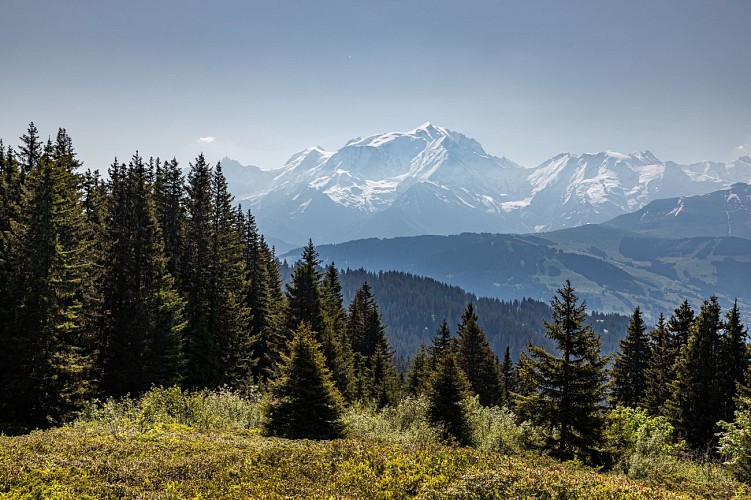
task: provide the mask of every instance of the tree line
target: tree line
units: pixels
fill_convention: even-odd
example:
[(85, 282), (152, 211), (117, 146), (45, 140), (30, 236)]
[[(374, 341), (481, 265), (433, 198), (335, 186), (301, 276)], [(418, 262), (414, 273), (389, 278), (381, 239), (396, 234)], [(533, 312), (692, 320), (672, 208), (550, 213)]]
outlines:
[(608, 406), (640, 407), (669, 419), (692, 448), (713, 448), (719, 420), (732, 420), (738, 395), (749, 391), (747, 334), (735, 305), (723, 318), (715, 297), (706, 301), (697, 315), (685, 301), (668, 320), (662, 317), (648, 334), (638, 307), (613, 362), (602, 354), (602, 339), (586, 321), (587, 313), (570, 282), (560, 288), (550, 304), (551, 320), (543, 323), (552, 347), (528, 345), (515, 364), (508, 344), (502, 360), (495, 355), (471, 301), (465, 306), (454, 335), (443, 319), (430, 342), (417, 350), (406, 374), (396, 371), (393, 351), (371, 286), (365, 280), (345, 308), (340, 272), (333, 263), (323, 268), (310, 241), (283, 287), (278, 260), (257, 229), (252, 212), (235, 207), (220, 165), (210, 166), (201, 154), (189, 164), (187, 177), (176, 160), (145, 159), (137, 153), (125, 164), (114, 159), (105, 181), (97, 172), (83, 172), (65, 129), (44, 143), (31, 123), (17, 151), (0, 143), (0, 412), (0, 430), (11, 433), (65, 422), (92, 398), (144, 394), (150, 387), (177, 385), (189, 389), (228, 387), (241, 393), (259, 385), (268, 388), (265, 432), (280, 436), (329, 438), (342, 435), (341, 408), (358, 400), (382, 409), (409, 393), (428, 397), (431, 420), (443, 430), (445, 438), (464, 444), (469, 436), (463, 400), (473, 395), (485, 406), (505, 406), (543, 430), (543, 448), (556, 457), (603, 462), (602, 433)]

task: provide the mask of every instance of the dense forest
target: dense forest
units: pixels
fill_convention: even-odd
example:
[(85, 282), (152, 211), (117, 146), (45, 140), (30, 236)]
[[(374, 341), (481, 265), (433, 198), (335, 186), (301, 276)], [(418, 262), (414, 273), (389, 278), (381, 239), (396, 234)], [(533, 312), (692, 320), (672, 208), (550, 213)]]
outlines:
[[(97, 172), (84, 171), (64, 128), (45, 143), (32, 123), (16, 149), (0, 144), (0, 388), (0, 432), (13, 433), (70, 422), (92, 399), (143, 395), (156, 386), (194, 390), (226, 388), (241, 395), (260, 390), (267, 394), (262, 426), (266, 434), (294, 438), (332, 439), (344, 434), (343, 409), (362, 404), (377, 409), (396, 407), (409, 395), (427, 400), (427, 417), (446, 441), (468, 445), (473, 440), (466, 400), (474, 397), (482, 408), (505, 408), (517, 420), (538, 429), (533, 446), (557, 458), (612, 466), (618, 454), (606, 446), (608, 422), (625, 426), (638, 420), (671, 427), (689, 450), (711, 454), (749, 446), (742, 437), (750, 413), (748, 336), (736, 306), (723, 313), (714, 297), (707, 299), (696, 312), (686, 301), (650, 328), (637, 306), (612, 357), (603, 350), (603, 331), (619, 328), (619, 317), (589, 315), (570, 282), (563, 283), (549, 306), (529, 300), (507, 302), (479, 299), (431, 281), (399, 273), (340, 272), (334, 264), (321, 268), (313, 242), (308, 243), (284, 285), (279, 261), (258, 230), (252, 213), (234, 205), (219, 163), (212, 168), (201, 154), (190, 164), (186, 176), (176, 160), (144, 159), (137, 152), (126, 164), (114, 159), (105, 181)], [(526, 341), (538, 336), (541, 316), (546, 343)], [(385, 315), (394, 323), (388, 337)]]

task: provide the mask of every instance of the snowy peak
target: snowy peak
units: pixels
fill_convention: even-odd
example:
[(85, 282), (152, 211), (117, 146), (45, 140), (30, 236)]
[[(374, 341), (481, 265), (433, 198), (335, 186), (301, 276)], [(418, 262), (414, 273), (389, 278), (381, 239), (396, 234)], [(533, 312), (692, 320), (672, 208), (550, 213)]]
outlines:
[(708, 162), (685, 165), (658, 159), (650, 150), (628, 154), (612, 151), (581, 154), (563, 153), (529, 170), (505, 158), (489, 155), (477, 141), (458, 132), (427, 122), (406, 132), (389, 132), (351, 139), (335, 152), (317, 146), (295, 153), (280, 170), (259, 172), (246, 170), (254, 181), (234, 190), (238, 198), (253, 209), (262, 231), (271, 236), (299, 243), (311, 237), (320, 243), (343, 241), (362, 237), (428, 234), (452, 234), (465, 231), (486, 232), (538, 232), (603, 222), (639, 209), (656, 199), (699, 195), (726, 188), (737, 182), (751, 182), (751, 157), (742, 157), (732, 163)]

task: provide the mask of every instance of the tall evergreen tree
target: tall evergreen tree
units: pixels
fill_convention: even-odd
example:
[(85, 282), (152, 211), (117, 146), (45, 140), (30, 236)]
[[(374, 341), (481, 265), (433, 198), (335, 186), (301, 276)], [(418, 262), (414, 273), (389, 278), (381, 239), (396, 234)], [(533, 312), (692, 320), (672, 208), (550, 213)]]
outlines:
[(437, 360), (437, 365), (430, 379), (427, 392), (429, 403), (428, 415), (431, 422), (442, 430), (443, 438), (456, 440), (461, 445), (469, 445), (471, 438), (471, 428), (467, 411), (462, 402), (471, 395), (469, 383), (463, 371), (460, 367), (454, 353), (449, 351)]
[(421, 344), (418, 350), (412, 358), (407, 375), (407, 389), (410, 394), (417, 395), (421, 394), (426, 388), (429, 378), (435, 368), (431, 363), (432, 360), (428, 349), (425, 344)]
[(501, 398), (500, 405), (507, 408), (512, 409), (514, 406), (513, 393), (518, 392), (518, 376), (517, 371), (510, 354), (510, 345), (505, 348), (503, 361), (501, 365)]
[(749, 368), (749, 347), (747, 343), (747, 331), (741, 320), (737, 300), (727, 314), (723, 326), (723, 333), (720, 346), (718, 363), (719, 367), (719, 380), (718, 389), (723, 406), (720, 419), (729, 422), (734, 418), (736, 406), (738, 387), (745, 382), (745, 375)]
[(56, 156), (51, 146), (45, 155), (36, 157), (33, 144), (36, 131), (32, 124), (29, 129), (28, 156), (33, 168), (28, 169), (16, 217), (8, 221), (9, 227), (5, 232), (3, 266), (10, 273), (5, 276), (3, 304), (5, 313), (0, 333), (4, 352), (0, 388), (0, 415), (22, 428), (48, 425), (66, 419), (92, 395), (94, 377), (91, 372), (92, 330), (87, 318), (90, 296), (86, 274), (91, 264), (87, 254), (88, 240), (81, 202), (80, 179), (74, 171), (78, 164), (74, 157), (72, 147)]
[(624, 338), (620, 342), (620, 352), (616, 357), (612, 372), (612, 380), (613, 390), (612, 399), (615, 404), (632, 407), (638, 406), (645, 397), (646, 387), (645, 373), (648, 365), (650, 356), (649, 345), (645, 327), (640, 308), (637, 306), (633, 313)]
[(676, 363), (676, 378), (672, 385), (672, 395), (668, 405), (670, 415), (676, 428), (694, 450), (703, 450), (714, 447), (717, 421), (721, 419), (724, 405), (722, 399), (724, 395), (720, 389), (720, 376), (718, 363), (721, 346), (721, 333), (722, 323), (719, 305), (715, 296), (701, 306), (701, 310), (690, 330), (690, 336)]
[(668, 321), (667, 327), (673, 339), (674, 350), (676, 358), (683, 347), (687, 344), (695, 318), (695, 313), (686, 299), (679, 307), (675, 309), (674, 313)]
[(347, 334), (347, 318), (343, 303), (343, 297), (341, 284), (339, 280), (339, 271), (333, 262), (326, 267), (320, 286), (322, 307), (324, 315), (326, 334), (324, 338), (323, 350), (336, 385), (342, 395), (348, 400), (354, 399), (354, 355)]
[(287, 284), (287, 327), (289, 331), (294, 331), (301, 322), (309, 322), (317, 340), (321, 343), (325, 328), (320, 289), (320, 274), (318, 268), (320, 261), (311, 239), (308, 244), (303, 250), (302, 258), (296, 265), (292, 277), (291, 283)]
[(179, 286), (182, 269), (181, 261), (185, 239), (185, 212), (183, 200), (184, 196), (184, 179), (177, 160), (173, 158), (172, 160), (163, 164), (157, 163), (156, 167), (154, 185), (154, 200), (156, 216), (162, 231), (164, 243), (164, 252), (167, 259), (167, 270), (175, 279)]
[(660, 314), (656, 325), (649, 335), (650, 341), (649, 345), (650, 355), (645, 374), (646, 387), (642, 405), (654, 416), (665, 415), (665, 405), (670, 397), (671, 392), (670, 385), (675, 377), (674, 367), (676, 356), (675, 342), (667, 328), (666, 320), (663, 314)]
[(309, 325), (302, 323), (295, 333), (289, 347), (290, 354), (286, 359), (281, 371), (281, 377), (271, 386), (270, 399), (265, 409), (263, 428), (265, 434), (295, 439), (330, 439), (340, 437), (345, 429), (342, 420), (343, 406), (341, 396), (337, 390), (325, 365), (324, 357)]
[(43, 150), (43, 146), (36, 127), (32, 121), (28, 127), (26, 133), (20, 137), (21, 143), (18, 152), (18, 161), (20, 165), (20, 181), (23, 185), (28, 174), (36, 167), (38, 162), (42, 156)]
[(467, 376), (472, 391), (479, 396), (480, 403), (484, 406), (497, 405), (501, 400), (500, 368), (496, 358), (491, 349), (484, 332), (477, 322), (478, 318), (475, 313), (473, 303), (468, 303), (458, 326), (457, 356), (459, 365)]
[(452, 349), (453, 339), (446, 320), (443, 319), (432, 341), (429, 351), (430, 355), (431, 369), (436, 367), (440, 358)]
[(128, 166), (114, 162), (110, 171), (110, 199), (107, 223), (107, 249), (106, 262), (107, 272), (104, 278), (104, 306), (107, 316), (102, 347), (102, 386), (106, 394), (120, 396), (128, 393), (135, 394), (144, 392), (153, 384), (173, 384), (179, 381), (182, 363), (181, 354), (181, 335), (185, 325), (183, 317), (184, 302), (174, 287), (174, 279), (167, 273), (161, 232), (156, 217), (147, 168), (142, 158), (136, 153)]
[(531, 358), (522, 353), (520, 361), (520, 376), (522, 383), (535, 389), (528, 395), (517, 395), (517, 407), (521, 415), (545, 430), (545, 447), (553, 456), (563, 459), (578, 457), (591, 460), (597, 455), (597, 451), (602, 442), (603, 418), (601, 404), (605, 396), (605, 366), (608, 360), (600, 355), (601, 340), (584, 321), (586, 316), (586, 303), (579, 304), (572, 285), (567, 281), (564, 287), (558, 290), (551, 303), (553, 322), (545, 322), (546, 335), (557, 343), (559, 355), (546, 352), (542, 347), (528, 345)]

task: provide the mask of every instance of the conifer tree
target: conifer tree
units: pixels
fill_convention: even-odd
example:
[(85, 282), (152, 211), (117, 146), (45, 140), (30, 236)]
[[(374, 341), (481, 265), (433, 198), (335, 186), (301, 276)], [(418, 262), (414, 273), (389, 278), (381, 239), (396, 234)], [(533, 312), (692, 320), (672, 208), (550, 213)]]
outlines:
[(413, 357), (410, 366), (407, 376), (407, 388), (410, 394), (417, 395), (421, 394), (424, 390), (431, 374), (435, 367), (430, 365), (432, 360), (428, 349), (423, 342)]
[(374, 353), (367, 361), (370, 378), (370, 398), (379, 409), (393, 404), (399, 399), (401, 391), (401, 385), (400, 380), (393, 363), (393, 353), (384, 333), (378, 339)]
[(432, 423), (440, 428), (444, 439), (452, 439), (462, 445), (470, 444), (471, 437), (471, 428), (467, 411), (462, 402), (471, 395), (467, 378), (463, 371), (459, 366), (455, 353), (449, 352), (437, 359), (437, 365), (429, 381), (427, 391), (429, 403), (429, 418)]
[(326, 334), (324, 336), (323, 350), (336, 385), (342, 395), (348, 400), (352, 400), (354, 396), (354, 356), (351, 345), (347, 336), (347, 318), (343, 303), (343, 297), (341, 284), (339, 280), (339, 271), (333, 262), (326, 267), (320, 286), (322, 307), (324, 316)]
[(679, 307), (675, 309), (674, 313), (668, 321), (667, 327), (673, 339), (674, 348), (676, 359), (682, 347), (687, 344), (695, 318), (695, 313), (686, 299)]
[(185, 327), (183, 316), (184, 302), (174, 287), (174, 281), (167, 271), (161, 232), (156, 217), (147, 168), (141, 157), (136, 153), (128, 166), (114, 162), (110, 170), (110, 201), (106, 228), (107, 236), (106, 274), (104, 278), (104, 306), (107, 318), (101, 350), (102, 358), (102, 387), (106, 394), (118, 396), (143, 393), (153, 384), (171, 385), (180, 381), (182, 332)]
[(27, 132), (20, 137), (22, 143), (19, 148), (18, 155), (18, 161), (20, 165), (20, 184), (25, 183), (26, 178), (33, 168), (35, 168), (43, 152), (42, 142), (38, 134), (38, 131), (33, 122), (28, 125)]
[(747, 343), (747, 331), (741, 320), (737, 300), (727, 314), (723, 326), (723, 333), (720, 346), (719, 357), (719, 381), (718, 388), (723, 406), (719, 419), (730, 422), (735, 416), (738, 389), (745, 381), (745, 375), (749, 368), (749, 347)]
[(324, 358), (308, 324), (301, 324), (295, 333), (289, 345), (289, 354), (282, 368), (280, 378), (272, 384), (270, 398), (265, 409), (263, 428), (265, 434), (295, 439), (331, 439), (339, 437), (343, 434), (344, 428), (341, 418), (343, 409), (341, 396), (331, 380), (331, 374), (325, 366)]
[(164, 243), (164, 252), (167, 259), (167, 270), (175, 279), (179, 286), (182, 269), (181, 261), (185, 239), (185, 212), (183, 200), (184, 194), (184, 179), (178, 162), (175, 158), (163, 164), (157, 163), (155, 174), (154, 189), (154, 200), (156, 216), (162, 231)]
[(474, 311), (474, 307), (470, 302), (466, 307), (458, 327), (457, 357), (459, 365), (467, 376), (472, 391), (479, 396), (480, 403), (484, 406), (497, 405), (501, 400), (500, 371), (499, 364), (488, 343), (484, 332), (478, 324), (478, 319)]
[(214, 169), (211, 185), (213, 198), (213, 215), (211, 233), (210, 258), (210, 285), (208, 296), (210, 311), (209, 326), (213, 340), (218, 369), (212, 385), (228, 385), (235, 388), (243, 388), (250, 382), (251, 376), (253, 339), (249, 334), (250, 311), (245, 302), (245, 291), (247, 287), (244, 251), (243, 228), (236, 212), (232, 206), (233, 198), (230, 193), (220, 163)]
[(645, 396), (646, 386), (645, 372), (648, 366), (650, 354), (648, 340), (640, 308), (637, 305), (627, 328), (626, 335), (620, 342), (620, 353), (616, 355), (615, 362), (612, 372), (612, 382), (613, 390), (612, 399), (615, 404), (630, 407), (635, 407), (639, 405)]
[(650, 356), (645, 373), (646, 388), (642, 404), (651, 414), (656, 416), (665, 414), (665, 404), (670, 397), (671, 392), (670, 385), (675, 378), (674, 365), (676, 356), (675, 343), (667, 328), (666, 320), (663, 314), (660, 314), (656, 325), (649, 335)]
[(320, 289), (320, 275), (318, 268), (320, 261), (311, 239), (303, 251), (302, 259), (296, 264), (292, 277), (292, 281), (287, 286), (287, 329), (292, 332), (302, 322), (309, 322), (316, 338), (320, 343), (325, 332), (325, 328)]
[(586, 303), (579, 304), (572, 285), (567, 281), (564, 287), (558, 290), (551, 303), (553, 322), (545, 322), (546, 335), (557, 343), (559, 355), (548, 353), (541, 347), (529, 345), (530, 358), (522, 353), (519, 372), (522, 383), (534, 389), (527, 395), (517, 395), (517, 407), (520, 414), (545, 430), (544, 448), (557, 458), (566, 459), (577, 457), (593, 460), (602, 441), (603, 418), (601, 404), (605, 396), (605, 366), (608, 360), (600, 355), (601, 341), (589, 325), (584, 324), (586, 316)]
[(452, 349), (453, 340), (449, 328), (445, 319), (443, 319), (432, 341), (429, 351), (430, 357), (431, 369), (434, 369), (441, 357)]
[(36, 157), (33, 123), (29, 128), (28, 154), (26, 158), (33, 166), (28, 170), (16, 216), (10, 220), (4, 241), (3, 267), (11, 272), (5, 276), (3, 306), (5, 312), (0, 332), (4, 353), (2, 379), (0, 386), (0, 415), (21, 427), (45, 426), (66, 419), (93, 393), (91, 366), (92, 330), (88, 318), (91, 294), (86, 274), (91, 264), (87, 251), (88, 241), (81, 201), (80, 180), (74, 169), (80, 164), (75, 160), (72, 147), (56, 156), (51, 143), (45, 155)]
[(510, 354), (510, 345), (505, 348), (503, 361), (500, 368), (501, 374), (501, 398), (500, 405), (510, 409), (514, 408), (513, 393), (518, 392), (517, 371)]
[(721, 418), (724, 405), (718, 364), (721, 345), (721, 333), (722, 323), (719, 305), (715, 296), (708, 301), (704, 301), (699, 314), (691, 327), (688, 342), (682, 350), (676, 362), (676, 378), (672, 385), (672, 395), (668, 405), (669, 413), (677, 430), (686, 440), (690, 447), (696, 450), (704, 450), (708, 447), (712, 448), (715, 442), (716, 424)]

